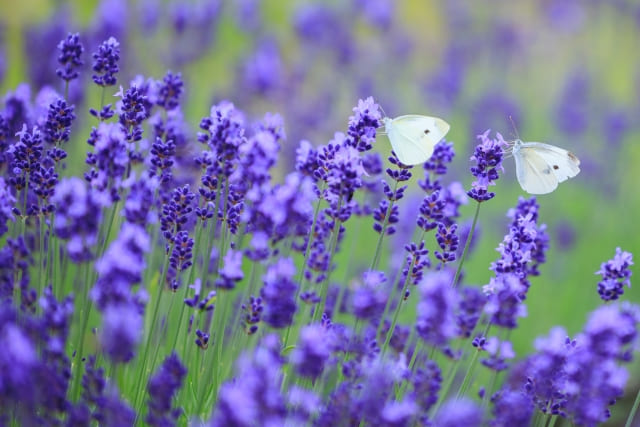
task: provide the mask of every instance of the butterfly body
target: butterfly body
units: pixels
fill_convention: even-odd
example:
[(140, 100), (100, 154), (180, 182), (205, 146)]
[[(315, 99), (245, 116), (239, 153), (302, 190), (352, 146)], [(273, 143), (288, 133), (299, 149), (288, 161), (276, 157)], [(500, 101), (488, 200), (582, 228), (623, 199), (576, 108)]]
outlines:
[(386, 132), (391, 143), (393, 150), (402, 164), (409, 165), (417, 165), (425, 162), (430, 158), (433, 153), (435, 145), (444, 137), (449, 130), (450, 126), (444, 120), (434, 117), (418, 115), (403, 115), (393, 119), (386, 117), (383, 120)]
[(580, 161), (574, 154), (564, 149), (549, 144), (538, 142), (524, 142), (518, 139), (514, 142), (512, 153), (515, 160), (517, 179), (523, 189), (531, 194), (546, 194), (555, 190), (559, 183), (575, 176), (580, 172)]

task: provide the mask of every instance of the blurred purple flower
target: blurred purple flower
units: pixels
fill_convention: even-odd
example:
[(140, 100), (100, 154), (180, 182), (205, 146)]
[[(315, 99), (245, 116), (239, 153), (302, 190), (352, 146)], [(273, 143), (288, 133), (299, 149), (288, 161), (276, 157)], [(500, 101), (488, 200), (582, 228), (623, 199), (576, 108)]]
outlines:
[(244, 278), (244, 274), (242, 270), (242, 262), (243, 252), (229, 249), (223, 260), (223, 266), (219, 272), (220, 277), (216, 281), (216, 287), (225, 290), (230, 290), (234, 288), (237, 282), (238, 282)]
[(451, 282), (453, 278), (451, 272), (447, 270), (440, 271), (431, 273), (425, 276), (419, 286), (420, 288), (421, 298), (417, 308), (417, 312), (416, 329), (419, 336), (429, 344), (441, 348), (446, 347), (448, 341), (456, 336), (458, 332), (456, 324), (455, 313), (458, 302), (458, 296), (454, 288), (451, 287)]
[(114, 202), (120, 199), (119, 191), (120, 191), (126, 170), (129, 165), (128, 146), (125, 138), (126, 136), (120, 125), (113, 123), (100, 123), (98, 128), (92, 128), (88, 144), (94, 147), (94, 153), (87, 153), (86, 163), (92, 167), (84, 176), (86, 180), (90, 183), (91, 187), (109, 196), (112, 202)]
[(298, 375), (315, 380), (320, 376), (325, 368), (325, 364), (330, 357), (332, 348), (330, 332), (324, 326), (317, 324), (312, 324), (302, 328), (295, 348), (291, 354), (290, 361)]
[(53, 225), (56, 235), (60, 238), (68, 241), (66, 246), (68, 254), (71, 260), (77, 263), (93, 259), (92, 247), (97, 243), (98, 232), (102, 217), (101, 212), (105, 204), (101, 196), (87, 187), (81, 179), (73, 177), (64, 179), (57, 185), (55, 193), (51, 200), (56, 209), (55, 221)]
[(493, 413), (494, 417), (490, 422), (491, 427), (505, 427), (530, 425), (534, 408), (529, 397), (521, 391), (509, 390), (501, 390), (490, 398), (493, 404)]
[(363, 319), (380, 320), (382, 314), (386, 305), (388, 296), (388, 290), (385, 284), (387, 279), (383, 271), (368, 271), (363, 274), (362, 284), (353, 291), (352, 302), (354, 316)]
[(181, 408), (172, 408), (172, 400), (181, 387), (184, 377), (186, 376), (187, 370), (174, 351), (172, 354), (167, 357), (154, 375), (149, 380), (147, 387), (150, 396), (148, 404), (149, 409), (144, 421), (151, 426), (162, 427), (175, 424), (183, 409)]
[(159, 85), (156, 104), (168, 111), (175, 109), (180, 106), (180, 97), (183, 91), (184, 84), (182, 78), (181, 73), (174, 74), (169, 70)]
[(273, 265), (268, 268), (266, 273), (263, 277), (264, 285), (260, 292), (262, 298), (265, 306), (265, 310), (262, 318), (264, 322), (274, 328), (283, 328), (291, 325), (293, 321), (293, 317), (297, 309), (295, 297), (297, 286), (294, 277), (296, 269), (292, 259), (290, 258), (279, 258)]
[(117, 363), (127, 363), (133, 358), (135, 349), (142, 337), (144, 322), (141, 314), (139, 308), (132, 304), (124, 303), (109, 303), (102, 311), (102, 326), (100, 336), (100, 342), (103, 350), (112, 362)]
[(457, 427), (461, 426), (474, 427), (478, 427), (482, 425), (482, 416), (483, 418), (482, 408), (467, 398), (463, 397), (458, 399), (451, 399), (444, 403), (436, 415), (433, 421), (433, 426), (444, 427)]
[(589, 124), (590, 98), (590, 81), (589, 76), (585, 73), (582, 67), (568, 75), (563, 89), (559, 97), (554, 115), (554, 121), (559, 130), (566, 134), (576, 137), (582, 135), (587, 129)]
[(243, 61), (241, 74), (242, 78), (241, 86), (243, 91), (264, 95), (271, 93), (279, 89), (282, 85), (282, 80), (284, 76), (284, 69), (279, 48), (275, 40), (269, 39), (259, 40), (256, 49)]

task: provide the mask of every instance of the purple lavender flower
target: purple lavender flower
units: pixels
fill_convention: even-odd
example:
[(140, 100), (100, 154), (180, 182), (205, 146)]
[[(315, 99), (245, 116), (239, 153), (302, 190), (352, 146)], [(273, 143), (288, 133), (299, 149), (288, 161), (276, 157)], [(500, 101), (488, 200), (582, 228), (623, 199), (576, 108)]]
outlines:
[(31, 103), (31, 89), (28, 84), (22, 83), (16, 87), (15, 91), (7, 93), (4, 98), (4, 111), (1, 113), (5, 121), (6, 131), (9, 139), (13, 139), (13, 136), (22, 130), (24, 126), (31, 127), (35, 121), (33, 107)]
[(429, 194), (443, 187), (442, 186), (438, 177), (438, 176), (447, 174), (447, 165), (452, 162), (455, 155), (455, 151), (453, 148), (453, 143), (442, 139), (435, 146), (432, 156), (422, 165), (425, 172), (425, 179), (417, 181), (422, 189)]
[[(413, 243), (407, 244), (404, 248), (408, 254), (406, 258), (405, 266), (402, 271), (401, 283), (406, 280), (407, 275), (410, 275), (409, 283), (413, 285), (417, 285), (422, 282), (424, 271), (426, 268), (430, 266), (430, 261), (428, 255), (429, 251), (425, 246), (425, 242), (421, 241), (419, 244)], [(406, 293), (402, 298), (407, 299), (409, 295)], [(404, 290), (408, 293), (408, 288)]]
[(115, 363), (125, 363), (129, 361), (133, 358), (135, 349), (142, 337), (143, 325), (143, 319), (140, 313), (139, 308), (131, 304), (124, 303), (112, 304), (107, 305), (103, 310), (103, 319), (100, 340), (103, 349), (109, 358)]
[(501, 371), (507, 369), (509, 366), (505, 360), (515, 358), (515, 353), (513, 350), (511, 342), (507, 341), (501, 341), (496, 337), (490, 337), (482, 346), (483, 350), (487, 351), (489, 358), (481, 359), (481, 363), (485, 366), (495, 371)]
[(117, 80), (115, 74), (119, 71), (118, 64), (120, 57), (120, 46), (118, 42), (114, 37), (110, 37), (110, 38), (102, 42), (98, 48), (98, 51), (93, 54), (94, 61), (92, 67), (94, 73), (92, 77), (93, 81), (99, 86), (105, 87), (115, 85)]
[(184, 299), (184, 303), (189, 307), (196, 308), (201, 311), (210, 311), (214, 310), (214, 306), (211, 302), (215, 300), (217, 293), (215, 290), (210, 290), (206, 297), (201, 299), (202, 284), (200, 278), (197, 278), (193, 285), (189, 285), (189, 289), (194, 289), (194, 295), (192, 298)]
[(440, 390), (442, 382), (442, 378), (441, 371), (437, 364), (432, 360), (428, 360), (423, 367), (418, 368), (414, 374), (410, 378), (412, 389), (410, 394), (420, 407), (421, 414), (425, 414), (421, 418), (422, 423), (426, 421), (426, 414), (430, 409), (438, 400), (438, 394)]
[(382, 116), (379, 105), (375, 103), (373, 97), (369, 97), (364, 100), (360, 99), (357, 106), (352, 109), (354, 113), (349, 119), (347, 134), (346, 144), (355, 148), (361, 152), (370, 151), (376, 138), (376, 129), (382, 125)]
[(172, 409), (172, 403), (173, 397), (181, 387), (187, 370), (178, 357), (174, 352), (165, 359), (155, 375), (150, 378), (147, 388), (149, 392), (150, 399), (148, 404), (149, 408), (147, 416), (145, 418), (145, 422), (152, 426), (165, 426), (174, 424), (182, 412), (181, 408)]
[(176, 275), (188, 268), (193, 264), (192, 262), (194, 239), (190, 237), (187, 231), (180, 231), (173, 237), (172, 246), (171, 244), (172, 250), (169, 259), (169, 265), (167, 273), (167, 280), (169, 283), (170, 289), (175, 293), (180, 286), (180, 282)]
[(250, 296), (249, 301), (241, 306), (241, 309), (247, 313), (243, 315), (243, 323), (245, 332), (249, 335), (253, 335), (254, 333), (258, 331), (258, 323), (260, 322), (262, 314), (264, 307), (262, 303), (262, 298), (258, 297)]
[(440, 196), (440, 191), (437, 190), (424, 198), (419, 209), (420, 214), (417, 219), (417, 225), (425, 232), (427, 232), (437, 228), (440, 221), (444, 219), (443, 210), (445, 207), (445, 201)]
[(458, 327), (459, 333), (461, 337), (469, 338), (476, 326), (481, 314), (486, 301), (485, 295), (478, 289), (474, 287), (465, 287), (461, 289), (459, 306), (456, 316), (456, 322)]
[(353, 313), (357, 318), (366, 319), (379, 319), (384, 311), (388, 296), (388, 291), (385, 286), (387, 279), (383, 271), (368, 271), (363, 274), (363, 281), (362, 285), (355, 289), (352, 297)]
[(194, 342), (200, 349), (205, 350), (207, 349), (209, 344), (210, 336), (209, 334), (204, 332), (199, 329), (196, 329), (195, 334), (196, 332), (196, 337), (197, 337)]
[(526, 307), (522, 302), (525, 296), (527, 288), (519, 278), (513, 274), (501, 274), (491, 279), (489, 284), (484, 286), (483, 290), (487, 298), (487, 302), (483, 311), (490, 316), (492, 324), (512, 329), (517, 326), (517, 318), (526, 316)]
[(494, 418), (490, 421), (490, 425), (494, 427), (500, 427), (521, 426), (530, 425), (534, 408), (529, 397), (523, 391), (508, 390), (502, 390), (495, 394), (491, 399), (493, 405), (493, 412)]
[(602, 276), (602, 280), (598, 284), (598, 292), (602, 300), (607, 301), (618, 299), (624, 292), (624, 286), (631, 287), (630, 278), (632, 274), (630, 267), (633, 263), (633, 259), (632, 254), (628, 252), (623, 252), (618, 246), (614, 258), (606, 262), (601, 264), (601, 268), (595, 273)]
[(77, 263), (86, 261), (93, 258), (92, 248), (97, 242), (98, 231), (101, 220), (101, 212), (106, 203), (101, 196), (87, 187), (81, 179), (74, 177), (63, 179), (57, 186), (51, 202), (57, 207), (55, 219), (53, 226), (57, 236), (62, 239), (68, 241), (66, 246), (70, 259)]
[(77, 70), (80, 67), (84, 64), (81, 58), (84, 48), (79, 39), (79, 33), (69, 33), (66, 39), (62, 40), (58, 45), (59, 52), (58, 61), (61, 67), (56, 70), (56, 74), (62, 79), (68, 82), (69, 81), (77, 78), (79, 74)]
[(156, 104), (168, 111), (175, 109), (180, 105), (180, 97), (183, 91), (183, 86), (184, 84), (180, 73), (174, 74), (169, 70), (159, 86), (157, 95)]
[(4, 235), (8, 231), (7, 222), (8, 220), (15, 221), (15, 218), (13, 214), (13, 210), (15, 202), (15, 199), (9, 190), (9, 188), (3, 177), (0, 177), (0, 237)]
[(211, 421), (213, 427), (233, 425), (240, 425), (245, 426), (261, 424), (284, 425), (287, 412), (286, 403), (280, 391), (282, 379), (281, 367), (283, 362), (280, 356), (281, 347), (276, 335), (268, 335), (257, 344), (251, 354), (247, 353), (242, 354), (236, 362), (236, 376), (230, 381), (225, 382), (220, 388), (216, 404)]
[(113, 202), (120, 199), (119, 191), (122, 185), (125, 173), (129, 164), (128, 148), (125, 134), (122, 129), (118, 124), (110, 123), (100, 123), (97, 129), (93, 127), (88, 144), (94, 146), (94, 152), (87, 154), (86, 163), (92, 167), (89, 172), (85, 173), (85, 178), (91, 185), (91, 187), (101, 192), (108, 194)]
[(161, 138), (156, 138), (155, 142), (152, 145), (150, 151), (150, 161), (151, 165), (149, 170), (149, 174), (151, 177), (158, 176), (161, 183), (165, 184), (170, 182), (173, 177), (171, 169), (174, 164), (176, 151), (176, 146), (172, 140), (163, 141)]
[(459, 399), (452, 399), (446, 402), (438, 412), (433, 421), (433, 425), (440, 427), (457, 427), (461, 426), (478, 427), (482, 425), (482, 410), (477, 404), (470, 400), (464, 397)]
[(502, 165), (502, 160), (504, 152), (504, 148), (507, 144), (503, 139), (500, 133), (496, 133), (496, 139), (489, 138), (489, 129), (483, 134), (476, 136), (480, 142), (475, 148), (471, 161), (475, 161), (476, 165), (471, 167), (471, 173), (477, 178), (472, 184), (472, 189), (467, 192), (468, 196), (479, 202), (490, 200), (495, 196), (495, 193), (487, 191), (490, 185), (495, 185), (495, 181), (499, 178), (498, 170), (503, 170)]
[(455, 312), (458, 302), (457, 292), (451, 287), (452, 275), (448, 270), (442, 270), (426, 275), (420, 284), (421, 299), (417, 308), (417, 312), (416, 329), (420, 337), (430, 344), (439, 347), (445, 347), (449, 340), (456, 336), (458, 332), (456, 327)]
[(301, 329), (296, 347), (291, 354), (290, 362), (291, 362), (298, 375), (315, 380), (320, 376), (325, 368), (325, 364), (328, 360), (331, 354), (331, 334), (322, 325), (316, 324), (312, 324)]
[(553, 118), (556, 125), (562, 132), (575, 137), (582, 135), (587, 129), (589, 122), (588, 111), (589, 113), (590, 83), (588, 75), (586, 75), (583, 68), (579, 68), (568, 75), (563, 89), (560, 95)]
[(253, 53), (245, 60), (242, 69), (242, 88), (248, 92), (264, 95), (276, 90), (282, 85), (283, 71), (283, 67), (280, 50), (275, 40), (269, 39), (261, 40)]
[(242, 251), (236, 251), (230, 248), (223, 259), (223, 266), (219, 272), (220, 277), (216, 281), (216, 287), (220, 289), (229, 290), (233, 289), (237, 283), (244, 278), (244, 274), (242, 270), (242, 259), (243, 255)]
[(149, 177), (144, 174), (131, 185), (129, 193), (123, 207), (123, 214), (127, 222), (143, 226), (149, 224), (154, 224), (157, 220), (157, 213), (152, 208), (154, 204), (154, 193), (158, 185), (158, 179)]
[(97, 261), (95, 267), (99, 275), (97, 283), (90, 292), (90, 296), (100, 310), (105, 310), (109, 305), (117, 306), (129, 303), (140, 305), (143, 295), (138, 296), (132, 295), (132, 287), (136, 284), (141, 282), (145, 265), (144, 254), (150, 250), (150, 240), (145, 230), (142, 226), (125, 222), (116, 239), (110, 245), (101, 259)]
[[(184, 230), (193, 215), (194, 209), (193, 204), (196, 195), (190, 191), (189, 184), (182, 187), (175, 188), (171, 194), (171, 198), (163, 205), (161, 215), (161, 230), (167, 242), (172, 242), (176, 233)], [(168, 252), (170, 247), (170, 243), (167, 243), (166, 250)]]
[[(22, 131), (17, 134), (19, 141), (9, 147), (8, 152), (11, 156), (10, 168), (12, 173), (9, 179), (9, 184), (18, 192), (27, 188), (27, 181), (34, 176), (37, 171), (42, 160), (44, 148), (40, 131), (35, 126), (30, 133), (25, 125), (23, 125)], [(22, 204), (28, 211), (29, 207), (29, 194), (22, 193)]]
[(270, 266), (263, 278), (264, 285), (260, 292), (265, 306), (265, 310), (263, 316), (263, 321), (272, 327), (277, 328), (283, 328), (291, 325), (295, 313), (297, 308), (295, 298), (297, 286), (294, 279), (295, 271), (295, 266), (291, 258), (279, 258), (274, 265)]
[(49, 144), (56, 145), (68, 142), (71, 130), (71, 124), (76, 117), (74, 113), (74, 105), (68, 105), (64, 99), (59, 99), (54, 103), (50, 104), (44, 128), (44, 141)]
[(456, 257), (456, 253), (459, 243), (459, 238), (456, 233), (458, 225), (454, 224), (448, 227), (439, 222), (436, 237), (437, 242), (442, 252), (438, 251), (434, 252), (435, 257), (444, 265), (449, 262), (455, 261)]
[[(118, 103), (119, 117), (119, 122), (125, 132), (127, 141), (135, 142), (141, 140), (143, 131), (142, 126), (142, 122), (148, 118), (151, 113), (147, 106), (148, 98), (141, 88), (136, 86), (132, 86), (124, 92), (122, 89), (115, 95), (121, 97), (121, 101)], [(134, 153), (138, 158), (140, 153), (135, 153), (130, 149), (130, 158)]]

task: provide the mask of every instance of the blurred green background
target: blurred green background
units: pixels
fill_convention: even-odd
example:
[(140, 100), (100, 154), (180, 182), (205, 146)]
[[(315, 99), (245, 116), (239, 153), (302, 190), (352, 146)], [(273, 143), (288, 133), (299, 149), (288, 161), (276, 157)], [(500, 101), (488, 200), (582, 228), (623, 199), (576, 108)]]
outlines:
[[(294, 150), (301, 138), (320, 145), (331, 139), (335, 131), (345, 131), (348, 116), (359, 98), (372, 95), (390, 117), (408, 113), (440, 116), (452, 125), (447, 139), (454, 142), (457, 155), (447, 180), (459, 180), (468, 189), (472, 180), (467, 168), (477, 133), (490, 128), (513, 140), (515, 136), (511, 116), (522, 140), (552, 143), (574, 152), (581, 160), (582, 172), (549, 195), (539, 196), (541, 222), (548, 224), (551, 246), (540, 277), (533, 278), (527, 301), (529, 315), (511, 335), (519, 356), (533, 350), (533, 339), (556, 325), (564, 325), (572, 335), (580, 331), (588, 313), (600, 304), (596, 288), (600, 264), (613, 256), (618, 246), (637, 255), (640, 251), (637, 223), (640, 218), (640, 130), (638, 123), (640, 92), (640, 4), (630, 0), (425, 1), (361, 0), (313, 2), (284, 0), (188, 1), (75, 1), (63, 2), (26, 0), (0, 2), (0, 80), (1, 92), (13, 91), (20, 82), (32, 83), (33, 96), (44, 84), (63, 90), (55, 74), (56, 44), (69, 32), (80, 32), (85, 48), (85, 67), (90, 65), (90, 54), (104, 38), (113, 34), (124, 48), (118, 84), (125, 85), (138, 74), (159, 79), (169, 70), (182, 73), (186, 83), (183, 111), (193, 136), (212, 103), (227, 98), (254, 120), (270, 110), (284, 116), (288, 138), (279, 166), (283, 173), (293, 168)], [(481, 207), (479, 241), (466, 266), (467, 282), (483, 285), (490, 279), (489, 264), (499, 256), (494, 250), (507, 230), (506, 211), (525, 195), (515, 180), (513, 159), (505, 159), (505, 172), (495, 188), (497, 197)], [(99, 90), (86, 84), (91, 71), (86, 69), (84, 82), (74, 82), (70, 93), (79, 117), (72, 135), (76, 162), (69, 165), (69, 174), (84, 172), (83, 158), (90, 125), (86, 109), (99, 104)], [(356, 247), (353, 263), (367, 265), (376, 239), (369, 220), (348, 230), (345, 248)], [(640, 302), (640, 285), (625, 291), (624, 300)], [(375, 150), (387, 156), (390, 149), (386, 136), (379, 136)], [(636, 364), (628, 389), (638, 389), (640, 368)], [(401, 209), (407, 210), (421, 199), (407, 198)], [(474, 209), (470, 204), (463, 209), (463, 217), (468, 220)], [(341, 262), (336, 277), (343, 277), (346, 262)]]

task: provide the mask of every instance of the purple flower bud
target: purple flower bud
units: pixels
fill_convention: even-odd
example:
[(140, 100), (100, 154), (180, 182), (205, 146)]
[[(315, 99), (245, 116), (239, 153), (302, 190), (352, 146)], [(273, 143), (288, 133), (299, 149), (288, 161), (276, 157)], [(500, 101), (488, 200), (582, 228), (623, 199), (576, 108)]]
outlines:
[(181, 387), (187, 370), (175, 353), (173, 353), (166, 358), (156, 373), (149, 380), (147, 388), (150, 396), (148, 404), (149, 409), (144, 421), (150, 425), (157, 427), (171, 425), (175, 423), (182, 412), (181, 408), (172, 409), (172, 399)]
[(483, 416), (481, 407), (472, 401), (464, 397), (458, 399), (454, 398), (445, 402), (436, 415), (433, 421), (433, 426), (444, 427), (457, 427), (461, 426), (478, 427), (482, 425), (482, 416)]
[(94, 61), (92, 66), (94, 73), (92, 77), (94, 82), (99, 86), (112, 86), (116, 84), (116, 79), (115, 74), (119, 71), (118, 64), (120, 57), (120, 46), (118, 42), (114, 37), (110, 37), (110, 38), (101, 43), (98, 49), (98, 51), (93, 54)]
[(458, 302), (458, 297), (455, 289), (450, 286), (453, 278), (451, 272), (447, 270), (441, 270), (425, 276), (420, 285), (421, 299), (418, 304), (417, 311), (416, 329), (420, 337), (425, 340), (428, 344), (440, 347), (445, 347), (449, 340), (456, 336), (458, 332), (456, 327), (455, 312)]
[(84, 64), (81, 58), (84, 48), (80, 42), (78, 33), (73, 34), (69, 33), (66, 39), (62, 40), (58, 45), (58, 49), (61, 53), (58, 57), (58, 62), (63, 67), (56, 69), (56, 74), (62, 79), (68, 82), (69, 81), (77, 78), (79, 74), (77, 69)]
[(331, 354), (331, 342), (332, 336), (324, 327), (318, 324), (313, 324), (302, 328), (296, 347), (291, 354), (291, 362), (295, 369), (297, 374), (315, 380), (321, 375), (325, 367), (325, 365)]
[(263, 315), (264, 322), (275, 328), (283, 328), (289, 326), (293, 321), (293, 317), (297, 308), (295, 297), (297, 286), (294, 279), (295, 271), (295, 265), (291, 258), (279, 258), (275, 264), (269, 267), (263, 278), (264, 285), (260, 291), (265, 307), (265, 311)]
[(100, 342), (104, 351), (114, 363), (125, 363), (129, 361), (133, 358), (135, 349), (142, 337), (143, 325), (143, 319), (138, 308), (133, 305), (125, 303), (119, 304), (110, 304), (105, 307), (103, 311), (103, 319), (102, 330), (100, 336)]
[(624, 252), (618, 246), (614, 258), (606, 262), (601, 264), (601, 268), (595, 273), (602, 276), (602, 280), (598, 284), (598, 292), (602, 300), (607, 301), (618, 299), (624, 292), (624, 285), (630, 288), (631, 286), (630, 278), (632, 274), (630, 266), (634, 264), (632, 254), (628, 252)]
[(472, 184), (472, 188), (467, 194), (472, 198), (479, 202), (483, 202), (492, 199), (496, 194), (487, 190), (490, 185), (495, 185), (495, 181), (499, 178), (498, 170), (503, 170), (502, 165), (502, 161), (504, 153), (504, 149), (507, 145), (500, 133), (496, 133), (496, 139), (489, 138), (489, 129), (483, 134), (477, 136), (480, 142), (475, 148), (471, 161), (476, 162), (476, 165), (471, 167), (471, 173), (476, 179)]

